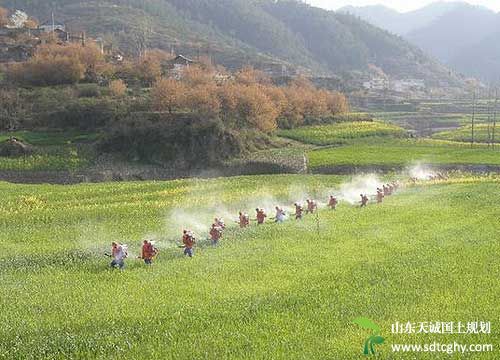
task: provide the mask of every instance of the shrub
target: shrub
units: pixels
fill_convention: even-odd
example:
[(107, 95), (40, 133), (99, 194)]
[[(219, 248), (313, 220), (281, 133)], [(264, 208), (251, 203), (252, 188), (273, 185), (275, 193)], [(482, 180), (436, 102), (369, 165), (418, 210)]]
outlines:
[(101, 88), (96, 84), (82, 84), (77, 87), (78, 95), (78, 97), (85, 98), (97, 98), (101, 96)]
[(123, 80), (119, 79), (118, 80), (114, 80), (109, 83), (108, 87), (111, 95), (115, 97), (122, 97), (126, 95), (127, 90), (127, 86)]
[(99, 76), (100, 70), (105, 68), (104, 58), (95, 45), (89, 44), (84, 47), (78, 44), (69, 44), (61, 45), (48, 43), (38, 47), (35, 56), (25, 63), (16, 64), (9, 67), (7, 75), (9, 80), (24, 85), (29, 85), (42, 86), (68, 84), (74, 84), (86, 77), (88, 81), (95, 81)]

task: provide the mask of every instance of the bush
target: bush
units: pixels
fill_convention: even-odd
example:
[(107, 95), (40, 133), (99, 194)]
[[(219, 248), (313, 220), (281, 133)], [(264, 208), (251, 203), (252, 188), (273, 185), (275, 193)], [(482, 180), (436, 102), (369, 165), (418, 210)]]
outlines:
[(95, 81), (104, 72), (110, 71), (105, 63), (103, 56), (95, 45), (89, 44), (84, 47), (78, 44), (67, 44), (63, 45), (48, 43), (37, 47), (35, 55), (25, 63), (15, 64), (8, 68), (8, 79), (13, 82), (29, 86), (44, 86), (68, 84), (74, 84), (85, 78), (91, 81)]
[(101, 96), (101, 88), (96, 84), (81, 84), (80, 86), (79, 84), (77, 88), (78, 92), (78, 97), (83, 98), (97, 98)]
[(114, 80), (109, 83), (108, 88), (111, 95), (111, 96), (118, 97), (122, 97), (126, 95), (127, 91), (127, 86), (126, 84), (123, 80), (119, 79), (118, 80)]

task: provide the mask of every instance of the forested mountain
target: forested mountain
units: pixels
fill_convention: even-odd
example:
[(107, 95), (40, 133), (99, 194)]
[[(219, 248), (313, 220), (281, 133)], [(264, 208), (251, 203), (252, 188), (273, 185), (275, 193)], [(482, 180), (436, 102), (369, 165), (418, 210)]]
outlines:
[(405, 35), (411, 32), (422, 28), (428, 25), (443, 15), (462, 5), (462, 3), (456, 2), (436, 2), (422, 8), (410, 12), (402, 13), (388, 7), (382, 5), (364, 6), (357, 7), (353, 6), (345, 6), (338, 11), (356, 15), (372, 24), (399, 35)]
[(51, 11), (55, 13), (56, 20), (63, 21), (74, 31), (86, 30), (91, 36), (101, 36), (106, 40), (131, 53), (143, 45), (177, 51), (193, 56), (202, 53), (211, 54), (217, 62), (229, 67), (236, 67), (246, 64), (289, 64), (309, 70), (316, 74), (337, 74), (354, 71), (366, 72), (370, 65), (375, 65), (391, 76), (398, 78), (417, 77), (436, 82), (456, 83), (457, 79), (443, 66), (428, 58), (421, 50), (398, 37), (371, 25), (353, 16), (315, 8), (296, 0), (117, 0), (92, 1), (70, 0), (34, 1), (30, 0), (2, 0), (3, 6), (24, 10), (44, 21), (50, 18)]
[(498, 30), (471, 47), (465, 48), (456, 54), (450, 61), (456, 69), (463, 72), (482, 79), (486, 82), (500, 84), (500, 42), (497, 40), (500, 39), (500, 19), (498, 19)]
[(412, 32), (407, 35), (407, 39), (442, 61), (449, 63), (460, 52), (469, 48), (494, 32), (497, 26), (497, 15), (492, 11), (485, 8), (463, 4), (463, 5), (447, 13), (427, 26)]
[(500, 15), (484, 7), (475, 6), (462, 2), (452, 2), (448, 3), (438, 2), (418, 10), (406, 13), (401, 13), (385, 7), (347, 7), (340, 10), (355, 14), (363, 19), (404, 37), (411, 42), (450, 67), (467, 75), (472, 75), (487, 81), (498, 81), (500, 73), (500, 49), (497, 44), (500, 33)]

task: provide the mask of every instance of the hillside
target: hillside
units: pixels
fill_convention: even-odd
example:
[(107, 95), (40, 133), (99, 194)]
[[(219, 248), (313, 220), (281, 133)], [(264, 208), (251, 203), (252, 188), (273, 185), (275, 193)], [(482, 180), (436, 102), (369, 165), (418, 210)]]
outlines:
[(497, 15), (492, 11), (488, 9), (464, 4), (458, 8), (449, 12), (425, 27), (414, 31), (406, 35), (407, 39), (444, 62), (453, 65), (452, 60), (457, 54), (469, 48), (494, 32), (500, 22)]
[(434, 84), (440, 81), (451, 83), (456, 82), (447, 69), (429, 58), (421, 51), (400, 38), (379, 29), (355, 17), (315, 8), (296, 1), (286, 1), (206, 0), (202, 1), (186, 0), (111, 0), (104, 2), (85, 2), (77, 0), (57, 0), (55, 6), (26, 0), (6, 0), (4, 6), (22, 9), (43, 20), (48, 19), (54, 7), (57, 20), (64, 21), (74, 31), (85, 30), (94, 36), (100, 36), (133, 54), (135, 45), (142, 42), (150, 46), (184, 53), (188, 55), (209, 54), (219, 63), (231, 68), (250, 63), (258, 67), (267, 67), (278, 64), (289, 64), (296, 68), (308, 70), (315, 74), (337, 74), (354, 71), (366, 72), (370, 63), (374, 64), (395, 78), (418, 77), (425, 78)]
[(489, 81), (497, 84), (500, 79), (500, 44), (498, 40), (500, 37), (500, 17), (499, 15), (497, 31), (494, 32), (469, 48), (464, 48), (455, 55), (450, 62), (458, 70)]
[(458, 2), (437, 2), (413, 11), (402, 13), (388, 7), (382, 5), (366, 6), (347, 6), (339, 9), (340, 12), (349, 13), (358, 16), (363, 19), (374, 25), (387, 30), (393, 33), (403, 36), (415, 30), (425, 27), (438, 18), (462, 4)]
[(453, 69), (469, 76), (474, 76), (489, 82), (497, 80), (500, 75), (498, 68), (500, 49), (496, 45), (500, 30), (500, 15), (484, 7), (476, 6), (461, 2), (438, 2), (417, 10), (405, 13), (400, 13), (384, 6), (348, 7), (343, 8), (339, 11), (353, 14), (375, 25), (402, 36), (410, 42)]

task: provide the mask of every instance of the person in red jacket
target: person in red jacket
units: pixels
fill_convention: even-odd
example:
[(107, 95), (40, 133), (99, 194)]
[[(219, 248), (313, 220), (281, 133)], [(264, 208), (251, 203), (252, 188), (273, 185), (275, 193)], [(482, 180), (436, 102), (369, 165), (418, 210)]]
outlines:
[(302, 219), (303, 215), (303, 207), (298, 203), (296, 203), (294, 204), (295, 208), (295, 219), (298, 220)]
[(257, 208), (256, 211), (257, 224), (261, 225), (264, 224), (265, 221), (267, 217), (267, 214), (266, 214), (264, 209), (261, 209)]
[(330, 196), (330, 197), (328, 205), (332, 210), (336, 210), (336, 207), (338, 203), (338, 201), (335, 196)]
[(223, 231), (222, 233), (222, 228), (218, 226), (218, 225), (214, 223), (211, 228), (209, 233), (211, 240), (211, 242), (213, 246), (217, 246), (219, 241), (222, 237)]
[(141, 256), (140, 258), (144, 260), (145, 264), (150, 265), (151, 265), (155, 256), (157, 255), (158, 251), (154, 246), (152, 242), (144, 239), (142, 247)]
[(194, 235), (191, 231), (185, 230), (183, 232), (183, 238), (182, 238), (184, 249), (184, 255), (186, 255), (190, 257), (193, 257), (194, 251), (194, 246), (196, 242)]
[(240, 228), (245, 228), (250, 225), (248, 224), (250, 223), (248, 214), (242, 213), (244, 212), (239, 212), (239, 221), (238, 221)]
[(317, 205), (315, 201), (307, 199), (307, 205), (306, 214), (313, 214), (317, 209)]

